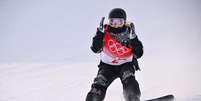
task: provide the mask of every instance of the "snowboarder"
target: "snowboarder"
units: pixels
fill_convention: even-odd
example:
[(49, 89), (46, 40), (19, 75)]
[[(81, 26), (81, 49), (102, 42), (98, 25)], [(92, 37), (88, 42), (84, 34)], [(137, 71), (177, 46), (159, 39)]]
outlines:
[(110, 11), (108, 19), (109, 20), (109, 24), (104, 24), (104, 16), (102, 19), (100, 23), (100, 25), (97, 29), (96, 35), (93, 38), (92, 44), (91, 48), (94, 53), (100, 53), (100, 64), (98, 65), (99, 69), (97, 74), (91, 87), (91, 89), (87, 95), (86, 100), (87, 101), (103, 101), (105, 97), (106, 91), (108, 87), (116, 78), (120, 78), (121, 82), (123, 86), (123, 93), (126, 100), (127, 101), (140, 101), (141, 92), (140, 91), (139, 85), (136, 79), (135, 78), (135, 71), (140, 70), (137, 60), (139, 58), (143, 55), (143, 46), (141, 42), (138, 38), (135, 32), (134, 24), (127, 21), (127, 16), (125, 11), (121, 8), (115, 8)]

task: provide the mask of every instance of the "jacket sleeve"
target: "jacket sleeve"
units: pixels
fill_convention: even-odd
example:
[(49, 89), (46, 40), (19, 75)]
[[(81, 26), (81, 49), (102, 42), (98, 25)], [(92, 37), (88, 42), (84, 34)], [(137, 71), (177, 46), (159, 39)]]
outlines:
[(136, 59), (137, 57), (137, 59), (140, 58), (143, 54), (143, 47), (142, 42), (138, 39), (137, 35), (135, 38), (131, 40), (131, 43), (132, 51)]
[(103, 45), (103, 41), (104, 33), (98, 30), (97, 30), (96, 34), (93, 38), (92, 41), (91, 50), (95, 53), (100, 53), (102, 50)]

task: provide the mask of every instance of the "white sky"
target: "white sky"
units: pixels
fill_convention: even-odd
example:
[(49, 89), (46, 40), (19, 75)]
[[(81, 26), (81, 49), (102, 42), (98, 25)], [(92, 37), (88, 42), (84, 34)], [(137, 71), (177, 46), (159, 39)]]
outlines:
[(110, 10), (115, 7), (123, 7), (127, 12), (129, 22), (130, 21), (134, 21), (139, 38), (143, 41), (145, 53), (144, 59), (151, 59), (156, 58), (160, 59), (166, 57), (168, 60), (174, 58), (177, 62), (182, 56), (182, 59), (190, 59), (196, 63), (201, 59), (201, 47), (200, 43), (201, 37), (201, 12), (201, 2), (198, 0), (145, 0), (96, 0), (16, 0), (1, 0), (0, 3), (0, 63), (27, 62), (45, 62), (49, 63), (56, 62), (90, 62), (90, 61), (94, 62), (98, 60), (98, 55), (94, 55), (89, 48), (91, 44), (91, 39), (94, 34), (102, 16), (107, 16)]

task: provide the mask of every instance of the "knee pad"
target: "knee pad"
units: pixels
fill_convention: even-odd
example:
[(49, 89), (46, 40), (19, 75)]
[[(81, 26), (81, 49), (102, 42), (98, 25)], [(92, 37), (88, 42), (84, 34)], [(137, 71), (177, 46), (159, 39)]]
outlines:
[(121, 77), (121, 81), (123, 82), (127, 82), (128, 80), (129, 79), (134, 78), (135, 80), (135, 77), (134, 72), (128, 70), (128, 71), (123, 72), (123, 75)]
[(94, 79), (94, 84), (104, 86), (102, 87), (107, 87), (108, 85), (106, 77), (100, 74)]

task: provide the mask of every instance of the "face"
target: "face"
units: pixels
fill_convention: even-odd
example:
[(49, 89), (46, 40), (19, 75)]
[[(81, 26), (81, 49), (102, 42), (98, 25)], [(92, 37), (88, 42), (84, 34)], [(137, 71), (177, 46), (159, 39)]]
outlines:
[(125, 25), (125, 20), (122, 18), (110, 18), (109, 20), (109, 24), (111, 27), (118, 28), (123, 27), (124, 23)]

